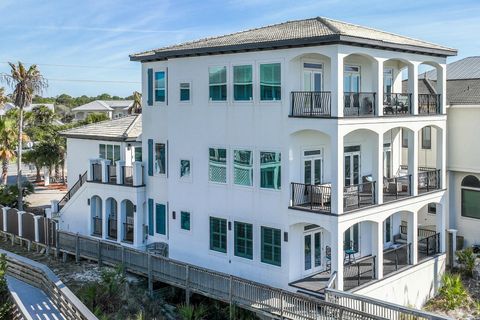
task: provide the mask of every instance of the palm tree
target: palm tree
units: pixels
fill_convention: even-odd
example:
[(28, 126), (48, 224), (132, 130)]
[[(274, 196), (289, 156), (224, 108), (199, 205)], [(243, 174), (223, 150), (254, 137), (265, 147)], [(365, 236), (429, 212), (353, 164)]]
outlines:
[(16, 65), (9, 62), (11, 69), (11, 74), (4, 74), (2, 77), (7, 84), (11, 86), (13, 90), (12, 99), (14, 103), (19, 109), (20, 113), (18, 127), (18, 143), (17, 166), (17, 186), (19, 191), (18, 196), (18, 210), (23, 210), (22, 176), (22, 158), (21, 154), (23, 145), (22, 141), (23, 133), (23, 114), (24, 108), (32, 103), (32, 100), (35, 95), (40, 95), (48, 86), (47, 80), (42, 76), (36, 65), (31, 65), (28, 69), (20, 62)]
[(3, 87), (0, 87), (0, 107), (2, 107), (7, 101), (7, 97), (5, 95), (5, 91)]
[(133, 102), (132, 106), (129, 107), (128, 112), (130, 114), (139, 114), (142, 112), (141, 99), (141, 93), (140, 93), (136, 91), (134, 92), (133, 93)]
[(0, 118), (0, 160), (2, 164), (1, 183), (5, 185), (7, 184), (8, 169), (10, 161), (15, 157), (15, 151), (17, 142), (16, 125), (15, 121), (8, 117)]

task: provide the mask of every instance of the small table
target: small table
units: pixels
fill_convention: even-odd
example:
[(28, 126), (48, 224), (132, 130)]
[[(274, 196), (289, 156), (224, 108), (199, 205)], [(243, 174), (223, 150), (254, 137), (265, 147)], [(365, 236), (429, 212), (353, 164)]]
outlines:
[(346, 249), (345, 251), (344, 249), (345, 255), (344, 261), (348, 254), (348, 261), (350, 264), (353, 256), (353, 262), (356, 263), (355, 257), (356, 251), (352, 249)]

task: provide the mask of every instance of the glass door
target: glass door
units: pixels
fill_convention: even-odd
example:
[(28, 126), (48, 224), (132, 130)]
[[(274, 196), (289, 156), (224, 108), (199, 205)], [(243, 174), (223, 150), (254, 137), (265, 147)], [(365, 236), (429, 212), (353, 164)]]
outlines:
[(309, 274), (320, 271), (322, 264), (322, 256), (321, 252), (322, 240), (322, 230), (315, 230), (304, 234), (304, 274)]
[(388, 247), (393, 243), (392, 234), (392, 216), (390, 216), (383, 222), (384, 232), (384, 247)]
[(322, 178), (323, 170), (323, 162), (322, 153), (320, 149), (316, 150), (304, 151), (304, 163), (303, 161), (304, 167), (303, 173), (304, 183), (307, 185), (318, 185), (322, 183), (323, 177)]
[(383, 155), (384, 162), (383, 166), (384, 174), (387, 178), (391, 178), (392, 176), (392, 159), (391, 155), (392, 153), (390, 145), (386, 146), (384, 146)]
[(360, 151), (356, 152), (346, 152), (344, 155), (344, 185), (347, 187), (352, 185), (356, 185), (360, 183)]

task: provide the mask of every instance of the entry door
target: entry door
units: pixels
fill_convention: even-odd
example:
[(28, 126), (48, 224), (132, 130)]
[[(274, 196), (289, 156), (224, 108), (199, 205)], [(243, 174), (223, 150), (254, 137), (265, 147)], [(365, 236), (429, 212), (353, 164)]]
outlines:
[(356, 152), (348, 152), (344, 153), (344, 181), (345, 186), (356, 185), (360, 183), (360, 151)]
[(304, 172), (303, 170), (304, 177), (304, 183), (307, 185), (318, 185), (322, 183), (322, 172), (323, 160), (321, 156), (321, 150), (313, 150), (309, 151), (304, 151)]
[(321, 230), (317, 230), (315, 231), (311, 231), (307, 233), (304, 233), (304, 274), (310, 274), (319, 271), (322, 267), (322, 256), (321, 252), (322, 246), (322, 237), (323, 235)]
[(317, 70), (311, 70), (305, 69), (304, 72), (304, 91), (315, 91), (317, 92), (322, 91), (323, 82), (322, 80), (323, 76), (321, 71)]

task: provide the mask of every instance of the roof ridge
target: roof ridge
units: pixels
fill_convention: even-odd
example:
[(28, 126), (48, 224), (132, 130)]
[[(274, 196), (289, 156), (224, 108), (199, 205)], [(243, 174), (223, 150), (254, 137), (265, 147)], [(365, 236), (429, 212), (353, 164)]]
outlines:
[(127, 115), (130, 116), (135, 116), (135, 119), (132, 121), (123, 134), (123, 136), (127, 137), (129, 133), (137, 122), (138, 120), (141, 116), (141, 114), (136, 114), (138, 115)]
[(316, 19), (320, 22), (322, 23), (334, 33), (342, 34), (341, 30), (340, 30), (334, 26), (324, 17), (318, 16)]

